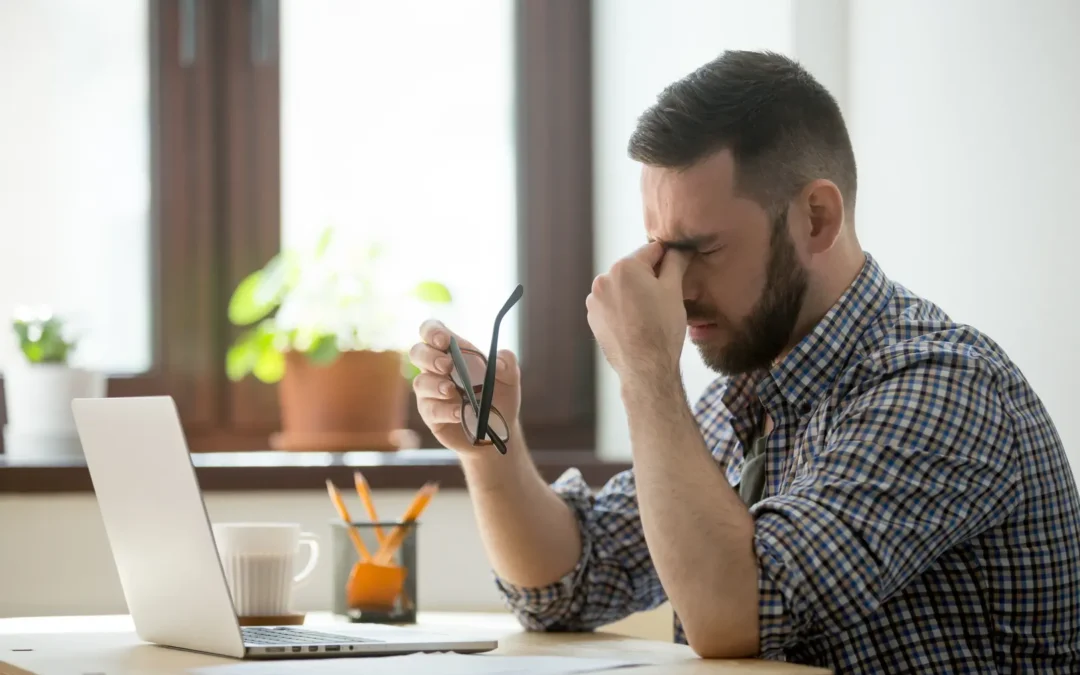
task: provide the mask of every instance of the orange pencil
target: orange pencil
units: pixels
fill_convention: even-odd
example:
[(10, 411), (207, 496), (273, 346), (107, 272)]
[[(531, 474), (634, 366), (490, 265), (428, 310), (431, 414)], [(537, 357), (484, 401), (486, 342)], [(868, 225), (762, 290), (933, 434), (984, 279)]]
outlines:
[(438, 483), (428, 482), (420, 489), (409, 506), (402, 519), (402, 524), (396, 526), (375, 556), (374, 563), (384, 565), (389, 564), (396, 550), (400, 547), (408, 533), (410, 525), (417, 520), (438, 490)]
[(354, 479), (356, 490), (367, 512), (370, 519), (375, 525), (375, 532), (380, 547), (384, 545), (386, 536), (381, 526), (377, 524), (378, 519), (370, 492), (370, 488), (366, 480), (359, 470), (354, 473)]
[(339, 515), (344, 522), (361, 561), (366, 562), (371, 558), (371, 555), (353, 526), (352, 521), (349, 515), (343, 500), (336, 487), (330, 479), (326, 479), (326, 483), (329, 495)]

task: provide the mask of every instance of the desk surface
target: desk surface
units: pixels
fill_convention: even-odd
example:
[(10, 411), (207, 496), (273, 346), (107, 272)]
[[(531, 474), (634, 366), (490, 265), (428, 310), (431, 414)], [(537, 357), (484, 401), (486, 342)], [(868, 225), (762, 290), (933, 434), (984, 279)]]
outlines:
[[(101, 617), (52, 617), (0, 619), (0, 675), (47, 675), (91, 672), (112, 675), (135, 673), (150, 675), (181, 673), (189, 669), (237, 662), (231, 659), (159, 647), (141, 642), (134, 634), (130, 616), (105, 616)], [(525, 633), (510, 615), (470, 613), (422, 613), (418, 619), (419, 628), (446, 633), (465, 633), (498, 639), (500, 646), (494, 653), (508, 655), (559, 655), (585, 657), (630, 659), (654, 665), (616, 672), (637, 675), (665, 673), (693, 675), (719, 674), (792, 675), (820, 675), (828, 671), (765, 661), (708, 661), (697, 658), (689, 648), (682, 645), (630, 638), (611, 633)], [(336, 621), (330, 614), (309, 614), (305, 625), (316, 626), (332, 624)]]

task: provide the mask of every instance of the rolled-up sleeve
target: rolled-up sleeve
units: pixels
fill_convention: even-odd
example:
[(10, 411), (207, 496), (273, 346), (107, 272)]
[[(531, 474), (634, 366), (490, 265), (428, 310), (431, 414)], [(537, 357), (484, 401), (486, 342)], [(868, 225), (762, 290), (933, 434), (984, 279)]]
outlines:
[(519, 587), (496, 576), (495, 581), (508, 607), (527, 629), (539, 631), (579, 631), (590, 630), (619, 620), (633, 613), (657, 607), (666, 599), (648, 551), (641, 525), (632, 470), (615, 475), (595, 496), (577, 469), (571, 469), (561, 476), (551, 487), (571, 508), (578, 522), (582, 540), (582, 555), (573, 570), (553, 584), (543, 587)]
[(825, 446), (818, 449), (787, 493), (763, 500), (750, 509), (756, 524), (754, 545), (758, 560), (760, 643), (762, 655), (779, 659), (787, 647), (819, 636), (839, 633), (859, 624), (949, 548), (1005, 520), (1019, 500), (1018, 475), (1014, 465), (1012, 426), (991, 375), (978, 362), (947, 355), (930, 355), (885, 376), (835, 412)]

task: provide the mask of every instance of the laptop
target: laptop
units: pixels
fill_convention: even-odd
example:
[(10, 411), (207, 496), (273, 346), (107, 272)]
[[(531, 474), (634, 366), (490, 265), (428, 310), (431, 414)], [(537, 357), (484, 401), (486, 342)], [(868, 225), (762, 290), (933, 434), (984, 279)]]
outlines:
[(170, 396), (74, 399), (71, 407), (125, 598), (140, 640), (159, 645), (243, 659), (389, 655), (443, 651), (471, 653), (493, 650), (498, 642), (490, 639), (462, 639), (412, 628), (344, 622), (321, 631), (295, 626), (241, 627), (230, 595), (205, 506), (174, 401)]

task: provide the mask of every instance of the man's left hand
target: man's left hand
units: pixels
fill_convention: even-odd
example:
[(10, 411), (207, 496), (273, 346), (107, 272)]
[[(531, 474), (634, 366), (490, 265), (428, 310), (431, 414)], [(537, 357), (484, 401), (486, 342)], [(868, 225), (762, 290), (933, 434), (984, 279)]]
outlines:
[(654, 241), (617, 262), (608, 273), (596, 277), (586, 302), (589, 324), (607, 360), (624, 381), (629, 377), (658, 377), (677, 372), (685, 338), (687, 318), (683, 302), (682, 281), (690, 257), (684, 252), (665, 248)]

